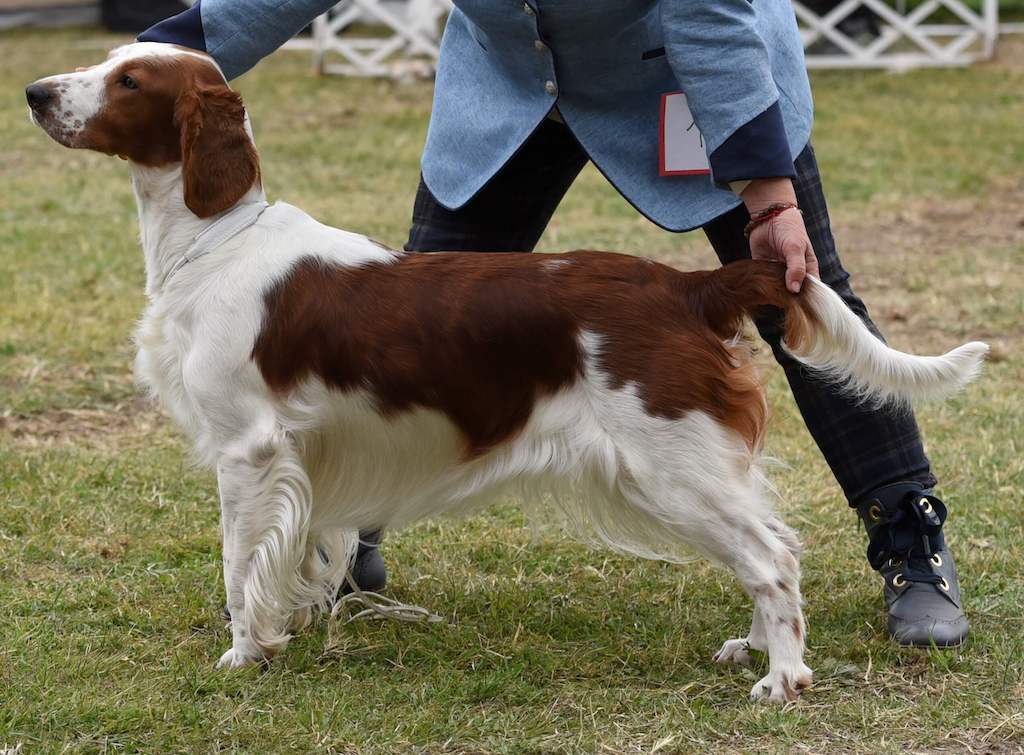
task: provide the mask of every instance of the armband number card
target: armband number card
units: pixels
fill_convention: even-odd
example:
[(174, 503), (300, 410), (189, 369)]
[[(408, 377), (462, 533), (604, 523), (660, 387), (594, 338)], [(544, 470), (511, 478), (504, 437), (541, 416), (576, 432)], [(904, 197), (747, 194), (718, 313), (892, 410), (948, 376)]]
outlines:
[(688, 175), (710, 175), (710, 165), (706, 154), (703, 136), (697, 127), (687, 101), (686, 95), (682, 92), (670, 92), (662, 95), (660, 117), (659, 150), (659, 172), (661, 176)]

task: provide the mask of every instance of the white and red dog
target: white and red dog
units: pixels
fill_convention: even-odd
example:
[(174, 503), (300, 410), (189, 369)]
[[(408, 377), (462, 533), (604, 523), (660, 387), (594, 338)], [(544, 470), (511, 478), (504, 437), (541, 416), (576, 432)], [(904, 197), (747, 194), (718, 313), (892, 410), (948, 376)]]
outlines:
[(987, 347), (973, 342), (940, 357), (916, 357), (892, 350), (874, 337), (827, 286), (808, 278), (800, 295), (787, 292), (781, 265), (741, 262), (713, 272), (685, 273), (642, 259), (612, 253), (524, 254), (402, 254), (353, 233), (324, 226), (290, 204), (264, 202), (258, 159), (242, 103), (209, 56), (170, 46), (139, 43), (120, 48), (98, 67), (42, 79), (26, 89), (33, 120), (60, 144), (121, 156), (130, 162), (145, 258), (149, 303), (138, 332), (137, 375), (192, 438), (201, 459), (217, 471), (222, 511), (224, 574), (234, 642), (219, 665), (246, 665), (280, 652), (314, 607), (329, 604), (340, 585), (359, 530), (398, 526), (427, 516), (481, 505), (512, 484), (528, 484), (527, 499), (556, 509), (578, 537), (641, 557), (678, 560), (695, 551), (731, 569), (755, 604), (749, 637), (726, 642), (716, 659), (747, 664), (749, 647), (769, 653), (770, 671), (752, 690), (752, 696), (791, 701), (811, 683), (811, 672), (803, 662), (805, 631), (799, 586), (799, 540), (772, 510), (757, 468), (766, 416), (765, 393), (739, 332), (745, 317), (767, 305), (785, 310), (787, 348), (810, 368), (822, 370), (867, 400), (881, 402), (944, 395), (975, 377)]

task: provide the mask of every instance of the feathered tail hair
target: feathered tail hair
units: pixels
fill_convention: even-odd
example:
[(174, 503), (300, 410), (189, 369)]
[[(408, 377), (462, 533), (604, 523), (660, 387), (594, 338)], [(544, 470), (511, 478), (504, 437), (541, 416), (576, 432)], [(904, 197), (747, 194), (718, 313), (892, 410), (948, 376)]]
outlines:
[(846, 392), (871, 405), (877, 405), (943, 398), (960, 390), (979, 374), (988, 346), (981, 342), (969, 342), (941, 356), (916, 356), (893, 349), (872, 333), (833, 290), (818, 279), (807, 276), (799, 294), (792, 294), (785, 287), (785, 269), (781, 264), (761, 261), (743, 261), (726, 266), (710, 274), (702, 281), (698, 299), (704, 315), (716, 330), (739, 327), (742, 316), (751, 317), (768, 306), (782, 308), (785, 316), (784, 349), (802, 364), (842, 386)]

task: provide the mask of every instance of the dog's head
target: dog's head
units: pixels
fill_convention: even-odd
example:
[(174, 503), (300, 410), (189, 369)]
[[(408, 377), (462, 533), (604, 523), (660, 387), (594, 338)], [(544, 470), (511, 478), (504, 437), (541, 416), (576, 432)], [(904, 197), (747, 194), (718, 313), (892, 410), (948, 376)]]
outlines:
[(115, 49), (105, 62), (90, 68), (44, 78), (25, 88), (31, 119), (60, 144), (118, 156), (149, 168), (181, 164), (186, 206), (199, 217), (209, 217), (233, 206), (259, 179), (259, 163), (240, 96), (229, 88), (213, 58), (196, 51), (156, 43), (134, 43)]

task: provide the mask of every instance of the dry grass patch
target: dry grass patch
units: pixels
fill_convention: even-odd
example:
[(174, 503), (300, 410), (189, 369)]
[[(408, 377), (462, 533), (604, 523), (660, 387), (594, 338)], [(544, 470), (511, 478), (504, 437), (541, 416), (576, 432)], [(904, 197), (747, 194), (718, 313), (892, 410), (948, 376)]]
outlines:
[(124, 448), (150, 446), (157, 435), (166, 436), (167, 420), (149, 400), (138, 398), (126, 403), (95, 409), (53, 409), (30, 414), (14, 414), (8, 410), (0, 415), (0, 434), (7, 434), (15, 447), (23, 451), (60, 446), (75, 446), (85, 450), (110, 453)]

